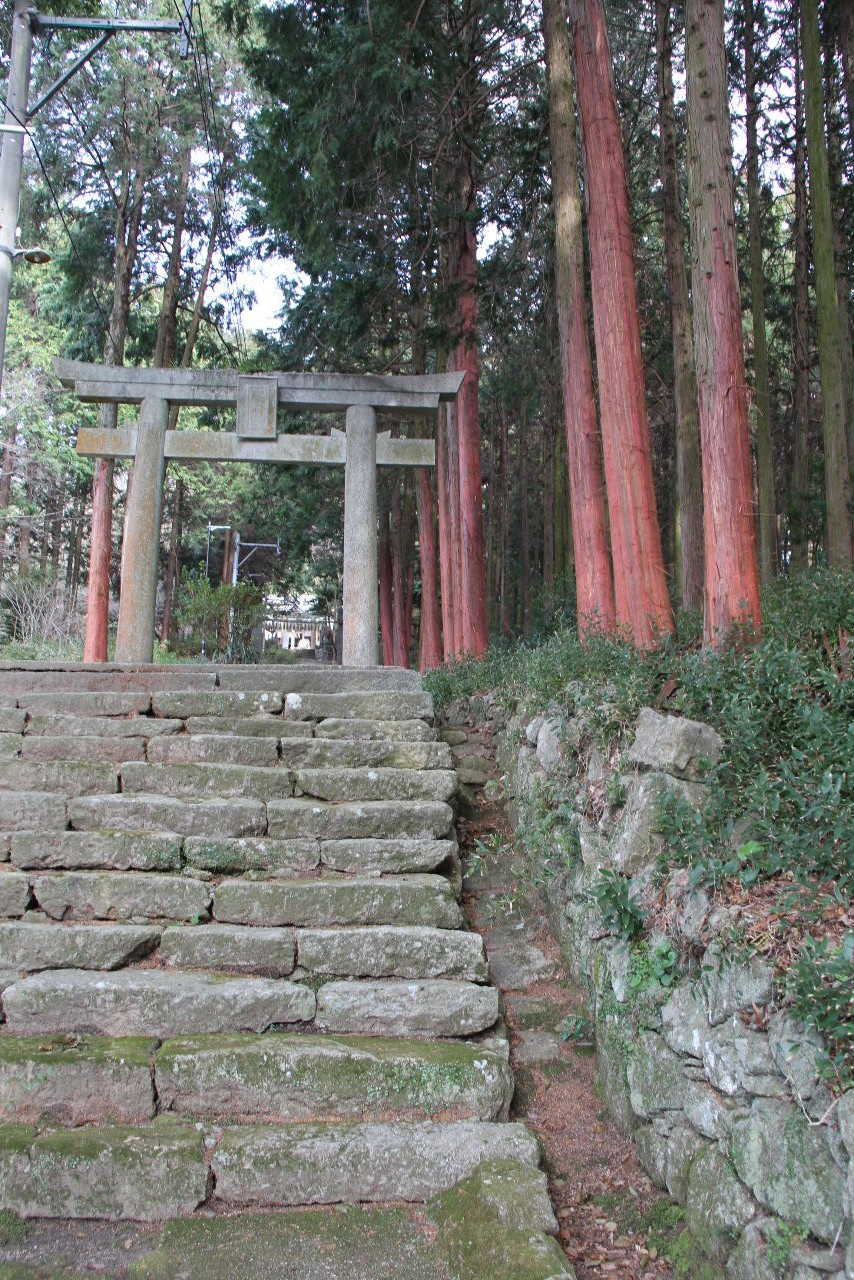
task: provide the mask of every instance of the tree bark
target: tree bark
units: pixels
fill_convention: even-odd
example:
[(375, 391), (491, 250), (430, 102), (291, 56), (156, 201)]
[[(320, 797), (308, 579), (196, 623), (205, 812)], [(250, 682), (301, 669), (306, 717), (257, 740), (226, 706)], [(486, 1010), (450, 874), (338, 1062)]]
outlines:
[(725, 61), (723, 0), (687, 0), (687, 59), (689, 182), (691, 217), (695, 355), (703, 461), (705, 552), (705, 644), (725, 646), (737, 625), (761, 625), (740, 302), (737, 271), (731, 142)]
[(384, 666), (392, 666), (394, 662), (394, 626), (392, 596), (392, 565), (388, 506), (385, 502), (380, 509), (379, 558), (379, 605), (382, 653)]
[(429, 472), (425, 467), (417, 470), (418, 488), (418, 530), (421, 566), (421, 602), (419, 667), (421, 671), (431, 670), (442, 664), (441, 625), (438, 586), (438, 569), (435, 544), (433, 491)]
[(823, 424), (827, 543), (826, 551), (829, 564), (848, 569), (854, 564), (849, 503), (851, 495), (847, 440), (845, 399), (834, 254), (834, 241), (827, 148), (825, 135), (821, 56), (817, 0), (801, 0), (801, 31), (804, 73), (806, 129), (808, 152), (809, 194), (812, 217), (816, 304)]
[(518, 467), (520, 566), (520, 589), (521, 631), (526, 640), (531, 634), (531, 569), (528, 490), (528, 419), (524, 408), (520, 408), (519, 423)]
[(11, 498), (11, 485), (17, 441), (17, 415), (10, 412), (7, 416), (8, 420), (4, 430), (2, 457), (0, 464), (0, 519), (2, 523), (0, 527), (0, 578), (2, 578), (6, 551), (6, 539), (5, 514), (8, 510)]
[(555, 468), (554, 446), (555, 436), (555, 419), (552, 412), (547, 407), (547, 415), (543, 425), (543, 449), (542, 466), (543, 488), (542, 556), (543, 568), (543, 588), (547, 596), (553, 595), (555, 584), (555, 494), (554, 490)]
[(759, 108), (759, 78), (756, 65), (756, 20), (754, 0), (744, 0), (746, 113), (746, 154), (749, 252), (754, 364), (754, 398), (756, 429), (756, 459), (758, 502), (758, 570), (761, 583), (770, 582), (777, 572), (776, 522), (769, 368), (766, 332), (758, 132)]
[(171, 635), (173, 611), (173, 600), (177, 583), (181, 543), (182, 521), (183, 481), (179, 479), (176, 482), (173, 500), (171, 530), (164, 588), (164, 605), (161, 632), (161, 642), (168, 645)]
[(584, 291), (582, 225), (575, 129), (574, 94), (569, 40), (563, 0), (543, 0), (543, 23), (548, 74), (553, 195), (555, 219), (556, 294), (563, 389), (568, 477), (571, 500), (574, 543), (578, 551), (575, 561), (579, 635), (593, 630), (612, 631), (615, 625), (614, 589), (608, 544), (601, 446), (595, 397)]
[[(626, 173), (602, 0), (570, 0), (569, 9), (573, 32), (580, 118), (585, 155), (592, 292), (603, 450), (608, 498), (617, 626), (627, 630), (638, 647), (651, 648), (674, 629), (661, 546), (654, 487), (636, 289)], [(576, 543), (577, 562), (582, 557)]]
[(663, 220), (673, 348), (678, 518), (678, 568), (682, 608), (693, 610), (701, 607), (703, 592), (703, 508), (702, 471), (696, 377), (693, 348), (693, 332), (684, 249), (684, 235), (676, 143), (676, 128), (672, 68), (672, 39), (670, 17), (670, 0), (656, 0), (657, 62), (659, 108), (660, 160), (663, 200)]
[[(97, 460), (93, 489), (89, 579), (84, 654), (84, 662), (106, 662), (108, 657), (108, 624), (112, 543), (113, 464), (111, 460), (101, 458)], [(121, 365), (123, 361), (130, 302), (130, 287), (136, 259), (144, 196), (145, 174), (140, 169), (131, 177), (129, 156), (122, 178), (115, 224), (115, 258), (113, 298), (104, 350), (104, 363), (109, 366)], [(99, 410), (99, 427), (115, 431), (118, 419), (116, 405), (102, 404)]]
[(848, 0), (842, 0), (840, 7), (840, 44), (842, 59), (843, 78), (850, 134), (854, 139), (854, 10)]
[(802, 571), (808, 567), (809, 553), (807, 520), (809, 504), (810, 371), (809, 244), (807, 204), (806, 153), (805, 147), (800, 46), (798, 40), (795, 86), (795, 155), (794, 164), (795, 212), (793, 335), (793, 430), (789, 512), (790, 544), (790, 563), (792, 571)]

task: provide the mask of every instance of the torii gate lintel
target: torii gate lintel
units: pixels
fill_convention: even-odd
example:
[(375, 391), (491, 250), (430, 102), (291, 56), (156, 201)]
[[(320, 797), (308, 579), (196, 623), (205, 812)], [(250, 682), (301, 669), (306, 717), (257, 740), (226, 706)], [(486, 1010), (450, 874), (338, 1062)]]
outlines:
[[(153, 655), (158, 553), (166, 461), (170, 458), (337, 465), (345, 466), (343, 664), (363, 668), (377, 666), (377, 465), (435, 466), (435, 442), (427, 439), (392, 439), (388, 433), (377, 434), (376, 412), (435, 415), (441, 402), (455, 399), (465, 374), (398, 376), (313, 374), (240, 375), (235, 371), (200, 371), (98, 366), (55, 359), (55, 373), (83, 402), (140, 404), (139, 428), (110, 431), (80, 428), (76, 451), (89, 456), (134, 458), (134, 474), (125, 517), (125, 544), (116, 647), (116, 662), (151, 662)], [(176, 404), (237, 408), (237, 432), (168, 431), (170, 408)], [(277, 435), (278, 407), (315, 412), (345, 412), (345, 432), (333, 429), (329, 436)]]

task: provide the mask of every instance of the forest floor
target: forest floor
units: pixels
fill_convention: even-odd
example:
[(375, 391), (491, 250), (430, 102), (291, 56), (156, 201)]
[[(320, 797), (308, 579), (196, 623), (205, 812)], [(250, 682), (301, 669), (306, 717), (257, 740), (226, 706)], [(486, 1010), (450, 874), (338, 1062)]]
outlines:
[[(475, 807), (457, 823), (464, 868), (464, 904), (472, 926), (484, 937), (493, 981), (503, 991), (516, 1087), (511, 1115), (527, 1123), (542, 1143), (550, 1191), (560, 1229), (560, 1241), (580, 1280), (613, 1275), (624, 1280), (657, 1280), (674, 1275), (666, 1252), (680, 1232), (681, 1212), (654, 1187), (637, 1162), (634, 1146), (608, 1118), (597, 1090), (595, 1046), (584, 1038), (588, 1024), (582, 994), (572, 982), (548, 925), (543, 900), (526, 883), (523, 861), (516, 849), (503, 805), (486, 799), (481, 790)], [(479, 754), (489, 757), (489, 736), (481, 741)]]

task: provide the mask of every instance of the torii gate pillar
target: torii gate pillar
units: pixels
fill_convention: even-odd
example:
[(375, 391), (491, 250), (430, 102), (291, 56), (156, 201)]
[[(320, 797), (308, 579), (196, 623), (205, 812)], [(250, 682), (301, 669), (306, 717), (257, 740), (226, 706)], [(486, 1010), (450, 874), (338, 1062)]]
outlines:
[(163, 489), (165, 474), (165, 441), (169, 418), (169, 401), (149, 396), (141, 402), (140, 425), (131, 486), (128, 496), (124, 537), (124, 555), (115, 654), (116, 663), (147, 663), (152, 661), (155, 633), (155, 611)]
[(344, 666), (371, 668), (378, 664), (378, 599), (376, 586), (378, 577), (377, 526), (377, 506), (376, 415), (373, 407), (357, 406), (348, 408), (346, 415), (347, 457), (345, 475), (343, 584), (343, 607), (344, 625), (342, 662)]

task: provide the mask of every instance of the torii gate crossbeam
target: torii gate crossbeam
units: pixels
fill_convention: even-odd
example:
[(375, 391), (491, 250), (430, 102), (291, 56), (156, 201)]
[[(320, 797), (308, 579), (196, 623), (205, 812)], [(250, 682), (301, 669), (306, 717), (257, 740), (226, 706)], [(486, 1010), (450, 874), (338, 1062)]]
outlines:
[[(241, 375), (236, 372), (116, 368), (55, 359), (56, 374), (82, 401), (140, 404), (139, 428), (110, 431), (83, 428), (78, 432), (77, 451), (83, 455), (134, 458), (134, 474), (125, 517), (125, 547), (115, 659), (119, 662), (151, 662), (153, 655), (157, 573), (164, 475), (167, 458), (336, 465), (345, 466), (343, 664), (363, 668), (377, 666), (378, 603), (376, 465), (435, 466), (435, 443), (428, 439), (393, 439), (376, 431), (376, 412), (435, 415), (441, 402), (455, 399), (465, 374), (416, 376), (309, 374)], [(237, 432), (168, 431), (171, 405), (234, 407), (237, 411)], [(276, 418), (280, 406), (303, 411), (345, 413), (345, 433), (334, 429), (329, 436), (278, 435)]]

